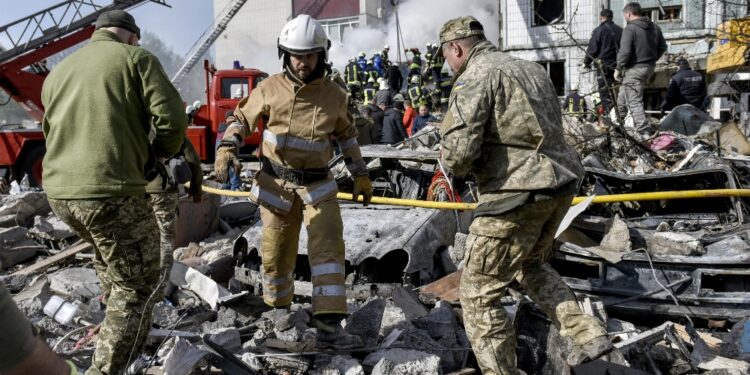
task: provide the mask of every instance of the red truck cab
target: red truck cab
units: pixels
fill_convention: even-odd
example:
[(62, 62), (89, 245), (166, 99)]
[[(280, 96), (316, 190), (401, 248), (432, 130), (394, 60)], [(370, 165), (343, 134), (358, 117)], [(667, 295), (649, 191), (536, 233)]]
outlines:
[[(234, 110), (241, 99), (246, 96), (264, 79), (269, 75), (257, 69), (246, 69), (236, 62), (233, 70), (217, 70), (204, 61), (204, 69), (206, 73), (207, 102), (201, 106), (195, 115), (192, 123), (187, 132), (188, 139), (192, 142), (203, 161), (212, 161), (218, 136), (223, 132), (227, 112)], [(244, 140), (247, 149), (253, 149), (259, 145), (262, 138), (263, 124), (259, 120), (256, 131)]]

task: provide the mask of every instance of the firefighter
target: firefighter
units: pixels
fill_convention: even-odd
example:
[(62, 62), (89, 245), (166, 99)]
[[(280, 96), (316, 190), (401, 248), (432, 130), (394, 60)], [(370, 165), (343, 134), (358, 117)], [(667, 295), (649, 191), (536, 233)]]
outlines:
[(375, 68), (372, 60), (367, 61), (367, 66), (365, 72), (366, 79), (368, 82), (371, 78), (372, 79), (376, 82), (379, 77), (378, 71)]
[(356, 139), (357, 133), (348, 110), (345, 91), (325, 77), (325, 67), (330, 43), (319, 21), (303, 14), (288, 22), (282, 30), (278, 40), (279, 57), (283, 59), (284, 71), (266, 79), (238, 103), (217, 154), (215, 165), (217, 179), (226, 180), (228, 169), (236, 164), (238, 150), (244, 138), (254, 132), (259, 119), (263, 119), (266, 125), (263, 131), (261, 169), (251, 190), (252, 198), (259, 203), (263, 225), (261, 253), (263, 294), (265, 304), (288, 311), (294, 295), (294, 272), (301, 226), (304, 222), (308, 235), (308, 251), (312, 281), (313, 324), (317, 329), (316, 346), (320, 349), (343, 349), (361, 346), (361, 338), (345, 332), (340, 323), (347, 313), (345, 278), (345, 247), (340, 209), (336, 197), (338, 188), (326, 164), (334, 155), (333, 138), (343, 154), (348, 170), (354, 178), (354, 199), (362, 195), (364, 204), (368, 204), (372, 196), (372, 186)]
[(373, 78), (369, 78), (365, 87), (363, 91), (363, 105), (367, 106), (368, 105), (373, 102), (374, 99), (376, 94), (375, 84), (375, 80)]
[(387, 43), (386, 46), (385, 44), (381, 53), (381, 56), (386, 67), (390, 65), (389, 54), (389, 46)]
[(367, 67), (367, 61), (365, 52), (361, 51), (358, 55), (357, 63), (360, 71), (361, 77), (361, 81), (365, 82), (366, 80), (365, 74)]
[[(441, 72), (444, 64), (444, 58), (441, 53), (434, 52), (433, 57), (429, 66), (432, 74), (432, 79), (436, 86), (440, 85), (442, 81), (442, 76)], [(435, 42), (432, 46), (435, 51), (437, 52), (438, 46)]]
[(355, 59), (351, 58), (349, 62), (345, 68), (345, 81), (347, 85), (348, 89), (354, 99), (359, 100), (360, 96), (361, 86), (361, 73)]
[(407, 91), (407, 94), (413, 106), (417, 107), (426, 104), (424, 92), (421, 83), (420, 76), (416, 75), (411, 77), (411, 84)]
[(418, 76), (421, 74), (422, 64), (421, 54), (418, 48), (412, 48), (410, 49), (405, 49), (405, 52), (411, 52), (413, 55), (409, 68), (408, 79), (411, 80), (413, 76), (417, 75)]
[(587, 109), (585, 98), (578, 93), (578, 86), (573, 86), (570, 93), (565, 97), (562, 109), (567, 113), (573, 115), (581, 115), (585, 113)]

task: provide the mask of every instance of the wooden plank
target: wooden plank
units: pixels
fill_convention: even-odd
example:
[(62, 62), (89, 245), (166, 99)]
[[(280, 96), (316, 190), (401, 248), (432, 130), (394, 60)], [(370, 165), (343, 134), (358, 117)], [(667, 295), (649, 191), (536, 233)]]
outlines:
[[(720, 348), (723, 343), (724, 342), (720, 339), (705, 333), (698, 332), (698, 334), (702, 340), (706, 343), (709, 348), (716, 353), (719, 353)], [(678, 335), (686, 342), (692, 345), (694, 344), (692, 340), (685, 327), (685, 326), (675, 323), (673, 325)]]
[(428, 299), (433, 298), (437, 298), (453, 304), (460, 302), (460, 283), (462, 270), (460, 270), (424, 286), (420, 289), (420, 293)]
[(24, 275), (39, 272), (44, 270), (63, 260), (81, 252), (93, 249), (91, 245), (83, 240), (79, 240), (66, 249), (55, 255), (49, 257), (30, 266), (15, 272), (11, 275)]

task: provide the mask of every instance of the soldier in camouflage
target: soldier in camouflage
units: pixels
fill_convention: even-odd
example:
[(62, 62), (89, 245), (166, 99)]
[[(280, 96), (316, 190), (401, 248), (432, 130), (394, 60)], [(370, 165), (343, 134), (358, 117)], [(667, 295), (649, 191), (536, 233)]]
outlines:
[(448, 171), (458, 176), (475, 175), (480, 193), (479, 202), (467, 241), (467, 252), (461, 282), (461, 301), (466, 330), (483, 374), (523, 374), (516, 366), (514, 328), (499, 302), (513, 280), (519, 281), (527, 293), (560, 327), (561, 334), (574, 340), (574, 349), (567, 359), (570, 365), (597, 358), (612, 350), (606, 331), (598, 321), (582, 312), (573, 293), (548, 263), (552, 255), (552, 244), (557, 227), (566, 213), (583, 172), (578, 156), (563, 140), (561, 116), (554, 87), (543, 68), (538, 64), (514, 58), (497, 50), (485, 37), (482, 25), (472, 17), (461, 17), (447, 22), (440, 31), (441, 52), (455, 73), (448, 111), (441, 128), (442, 159)]
[[(82, 238), (92, 244), (95, 250), (95, 268), (101, 281), (106, 312), (97, 340), (91, 366), (86, 374), (123, 374), (131, 362), (138, 357), (151, 325), (153, 304), (161, 298), (159, 271), (159, 236), (156, 221), (145, 190), (146, 182), (152, 177), (150, 171), (158, 158), (168, 158), (179, 151), (185, 135), (187, 120), (180, 95), (170, 82), (157, 58), (138, 46), (140, 31), (131, 15), (123, 11), (110, 11), (102, 14), (96, 21), (96, 30), (87, 44), (60, 62), (46, 78), (42, 90), (42, 101), (46, 109), (43, 122), (47, 151), (44, 160), (43, 186), (48, 196), (52, 210)], [(149, 143), (149, 132), (153, 126), (155, 134), (153, 141)]]

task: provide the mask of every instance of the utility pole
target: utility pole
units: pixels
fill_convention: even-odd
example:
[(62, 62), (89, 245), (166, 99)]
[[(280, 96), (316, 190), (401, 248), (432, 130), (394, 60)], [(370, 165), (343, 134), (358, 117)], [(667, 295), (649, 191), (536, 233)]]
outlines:
[(503, 4), (503, 0), (498, 0), (498, 29), (499, 33), (498, 38), (498, 47), (502, 52), (503, 48), (503, 8), (502, 10)]

